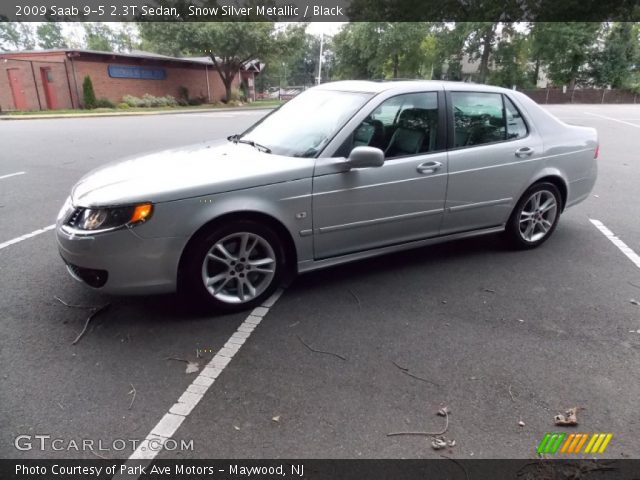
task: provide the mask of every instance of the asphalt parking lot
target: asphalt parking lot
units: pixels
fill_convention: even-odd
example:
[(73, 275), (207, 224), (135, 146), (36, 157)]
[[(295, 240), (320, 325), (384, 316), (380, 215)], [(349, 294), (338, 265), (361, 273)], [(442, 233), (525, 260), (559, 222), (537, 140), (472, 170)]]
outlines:
[[(437, 458), (424, 436), (386, 436), (393, 431), (440, 431), (445, 421), (435, 412), (446, 405), (451, 410), (446, 437), (457, 444), (445, 453), (454, 458), (532, 458), (544, 433), (555, 430), (553, 415), (578, 405), (580, 432), (613, 432), (605, 458), (637, 457), (640, 432), (637, 408), (640, 391), (636, 376), (640, 365), (640, 307), (630, 300), (640, 300), (640, 268), (590, 221), (598, 220), (632, 250), (640, 253), (638, 138), (640, 134), (640, 106), (577, 105), (547, 107), (566, 122), (597, 127), (600, 137), (599, 180), (589, 200), (565, 212), (553, 237), (538, 250), (511, 252), (494, 236), (455, 242), (364, 261), (299, 277), (289, 286), (180, 427), (173, 438), (193, 442), (193, 450), (162, 452), (159, 458)], [(183, 308), (173, 295), (150, 297), (107, 297), (83, 287), (67, 276), (51, 231), (23, 237), (52, 224), (72, 185), (86, 172), (109, 161), (142, 152), (209, 140), (241, 131), (266, 112), (246, 111), (136, 117), (0, 121), (0, 458), (127, 458), (132, 450), (80, 451), (67, 448), (70, 440), (91, 439), (110, 447), (115, 439), (144, 439), (192, 382), (195, 373), (186, 374), (184, 360), (199, 362), (199, 369), (225, 344), (248, 314), (197, 316)], [(18, 435), (46, 435), (63, 440), (63, 450), (43, 449), (17, 450), (13, 444)], [(110, 307), (94, 319), (84, 338), (72, 345), (84, 325), (88, 310), (67, 307), (54, 298), (73, 304)], [(338, 355), (313, 352), (309, 347)]]

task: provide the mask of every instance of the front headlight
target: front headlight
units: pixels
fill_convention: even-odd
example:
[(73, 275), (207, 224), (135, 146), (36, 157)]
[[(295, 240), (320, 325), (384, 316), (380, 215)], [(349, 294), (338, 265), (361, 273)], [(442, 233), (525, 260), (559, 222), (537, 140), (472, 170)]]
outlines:
[(119, 207), (99, 208), (79, 208), (75, 210), (68, 221), (67, 225), (75, 229), (93, 232), (114, 230), (122, 227), (135, 225), (144, 222), (150, 218), (153, 210), (152, 204), (147, 203), (136, 205)]

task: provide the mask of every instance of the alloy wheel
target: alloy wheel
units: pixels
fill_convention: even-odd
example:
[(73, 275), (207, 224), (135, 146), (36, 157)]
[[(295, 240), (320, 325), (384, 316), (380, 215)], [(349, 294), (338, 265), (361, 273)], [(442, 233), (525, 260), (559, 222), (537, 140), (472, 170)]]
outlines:
[(552, 228), (556, 220), (558, 209), (557, 201), (555, 196), (551, 191), (545, 190), (540, 190), (533, 193), (525, 203), (520, 213), (519, 224), (519, 232), (522, 239), (531, 243), (537, 242), (546, 236)]
[(202, 266), (202, 280), (209, 294), (221, 302), (237, 304), (246, 303), (263, 293), (270, 285), (274, 279), (277, 262), (274, 250), (267, 240), (255, 233), (247, 232), (236, 232), (217, 241), (209, 250), (204, 258)]

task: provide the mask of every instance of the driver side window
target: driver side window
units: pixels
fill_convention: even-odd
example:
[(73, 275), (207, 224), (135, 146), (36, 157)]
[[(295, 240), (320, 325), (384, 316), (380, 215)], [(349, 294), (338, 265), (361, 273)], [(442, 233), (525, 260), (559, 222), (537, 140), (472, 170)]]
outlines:
[(436, 92), (425, 92), (399, 95), (386, 100), (357, 127), (350, 139), (346, 154), (358, 146), (369, 146), (378, 148), (384, 151), (387, 159), (413, 155), (435, 151), (437, 147), (438, 117), (438, 98)]

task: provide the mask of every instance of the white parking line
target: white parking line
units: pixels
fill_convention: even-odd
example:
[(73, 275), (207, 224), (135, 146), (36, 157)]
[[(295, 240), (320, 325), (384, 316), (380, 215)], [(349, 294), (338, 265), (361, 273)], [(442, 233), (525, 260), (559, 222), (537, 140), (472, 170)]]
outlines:
[(26, 172), (22, 171), (21, 172), (17, 172), (0, 176), (0, 180), (12, 177), (26, 174)]
[(585, 114), (594, 116), (613, 121), (620, 123), (638, 128), (640, 128), (640, 125), (629, 122), (628, 122), (615, 118), (602, 115), (589, 112), (584, 112)]
[[(160, 452), (167, 441), (171, 439), (183, 422), (193, 410), (242, 346), (276, 302), (283, 292), (282, 288), (278, 290), (264, 302), (261, 307), (255, 308), (193, 381), (170, 409), (152, 429), (128, 460), (127, 465), (133, 466), (149, 464)], [(122, 474), (124, 475), (114, 475), (113, 479), (136, 479), (139, 475)]]
[(640, 269), (640, 256), (637, 254), (622, 241), (610, 230), (601, 222), (599, 220), (591, 219), (590, 218), (590, 222), (599, 230), (624, 254)]
[(50, 225), (43, 228), (21, 236), (7, 241), (3, 243), (0, 243), (0, 250), (5, 248), (11, 245), (13, 245), (22, 241), (28, 239), (55, 228), (55, 225)]

